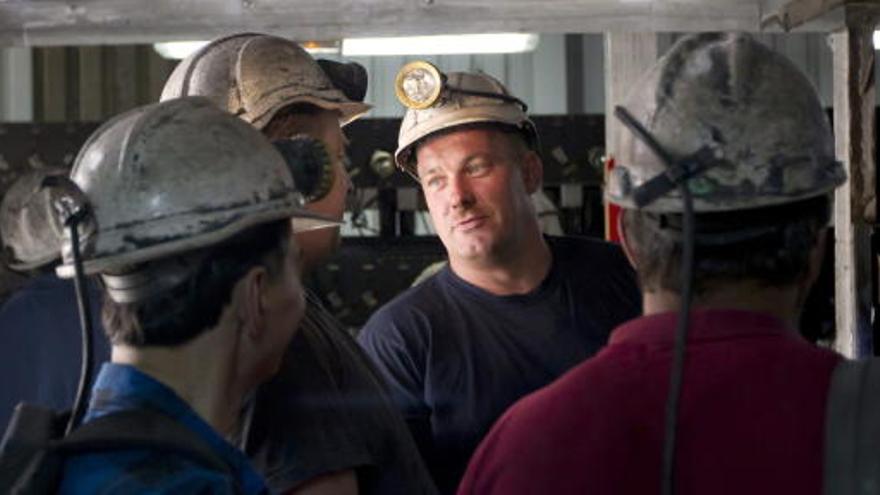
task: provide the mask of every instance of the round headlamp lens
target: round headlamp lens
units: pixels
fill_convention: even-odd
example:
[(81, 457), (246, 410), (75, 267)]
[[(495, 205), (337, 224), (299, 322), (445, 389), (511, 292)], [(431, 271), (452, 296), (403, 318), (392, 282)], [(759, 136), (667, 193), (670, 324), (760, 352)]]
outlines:
[(428, 62), (422, 61), (416, 61), (405, 65), (397, 74), (395, 88), (398, 98), (405, 107), (416, 109), (423, 109), (432, 106), (439, 97), (443, 86), (442, 76), (438, 69)]

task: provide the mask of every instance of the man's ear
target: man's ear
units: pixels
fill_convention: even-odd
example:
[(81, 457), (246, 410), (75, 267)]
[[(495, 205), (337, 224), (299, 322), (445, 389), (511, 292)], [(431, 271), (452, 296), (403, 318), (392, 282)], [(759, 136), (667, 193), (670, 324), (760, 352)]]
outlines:
[(541, 159), (535, 151), (530, 150), (523, 154), (522, 175), (526, 191), (530, 195), (534, 193), (541, 188), (543, 181), (543, 164)]
[(260, 339), (265, 329), (265, 314), (263, 298), (268, 282), (268, 274), (266, 268), (261, 266), (257, 266), (250, 269), (238, 282), (237, 301), (238, 314), (240, 321), (243, 321), (243, 330), (250, 339)]
[(804, 278), (806, 289), (810, 288), (814, 285), (820, 274), (824, 260), (827, 241), (828, 227), (823, 227), (818, 231), (815, 244), (810, 251), (808, 259), (808, 264), (807, 271)]
[(637, 268), (636, 258), (627, 236), (626, 231), (623, 226), (624, 215), (628, 214), (627, 209), (621, 209), (619, 214), (617, 217), (617, 229), (620, 240), (620, 244), (625, 255), (631, 266), (635, 269)]

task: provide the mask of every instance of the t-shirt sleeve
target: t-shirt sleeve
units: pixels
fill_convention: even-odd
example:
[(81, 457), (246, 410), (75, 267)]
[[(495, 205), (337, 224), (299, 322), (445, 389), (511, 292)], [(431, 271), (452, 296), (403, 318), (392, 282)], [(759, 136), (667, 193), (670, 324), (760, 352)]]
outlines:
[(385, 380), (392, 398), (408, 423), (416, 422), (429, 417), (430, 412), (424, 398), (424, 378), (427, 343), (424, 336), (427, 332), (426, 320), (409, 311), (403, 311), (398, 308), (386, 306), (377, 311), (369, 320), (358, 335), (358, 341)]

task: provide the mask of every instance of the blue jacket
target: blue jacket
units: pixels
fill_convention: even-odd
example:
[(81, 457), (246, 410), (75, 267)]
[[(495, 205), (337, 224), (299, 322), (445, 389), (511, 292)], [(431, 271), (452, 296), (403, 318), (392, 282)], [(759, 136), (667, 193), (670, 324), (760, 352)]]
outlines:
[(228, 464), (236, 475), (233, 479), (225, 473), (212, 470), (183, 455), (142, 449), (75, 455), (65, 461), (59, 493), (64, 494), (147, 494), (187, 494), (194, 493), (227, 494), (235, 493), (254, 494), (268, 493), (263, 479), (250, 465), (246, 457), (217, 433), (213, 428), (198, 416), (193, 409), (168, 387), (131, 366), (111, 363), (105, 363), (102, 368), (92, 390), (92, 399), (84, 419), (84, 423), (111, 413), (135, 409), (151, 409), (168, 415), (194, 432)]

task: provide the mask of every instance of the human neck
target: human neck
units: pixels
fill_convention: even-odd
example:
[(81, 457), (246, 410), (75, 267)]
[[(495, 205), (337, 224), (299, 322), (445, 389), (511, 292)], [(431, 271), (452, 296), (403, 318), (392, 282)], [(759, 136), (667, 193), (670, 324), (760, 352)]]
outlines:
[(537, 288), (546, 277), (552, 265), (552, 255), (548, 245), (539, 233), (529, 242), (517, 250), (513, 250), (511, 256), (478, 263), (463, 259), (450, 257), (450, 266), (454, 273), (464, 280), (492, 294), (501, 296), (527, 293)]
[[(762, 286), (754, 282), (749, 281), (732, 284), (727, 284), (719, 288), (715, 288), (693, 299), (692, 309), (734, 309), (769, 314), (784, 322), (792, 329), (798, 328), (805, 291), (797, 287), (788, 287), (782, 288)], [(643, 312), (645, 316), (659, 313), (680, 311), (681, 299), (679, 294), (663, 289), (643, 292)]]
[(224, 436), (230, 434), (234, 429), (246, 390), (236, 383), (232, 357), (235, 350), (228, 345), (223, 345), (221, 332), (217, 329), (210, 329), (192, 341), (175, 347), (148, 347), (138, 348), (122, 345), (113, 345), (111, 362), (131, 365), (172, 389), (179, 397), (189, 404), (198, 415)]
[(338, 237), (333, 237), (327, 233), (316, 231), (297, 234), (296, 241), (301, 250), (300, 263), (300, 270), (302, 275), (309, 275), (316, 269), (326, 263), (329, 258), (335, 254), (338, 249), (339, 245)]

